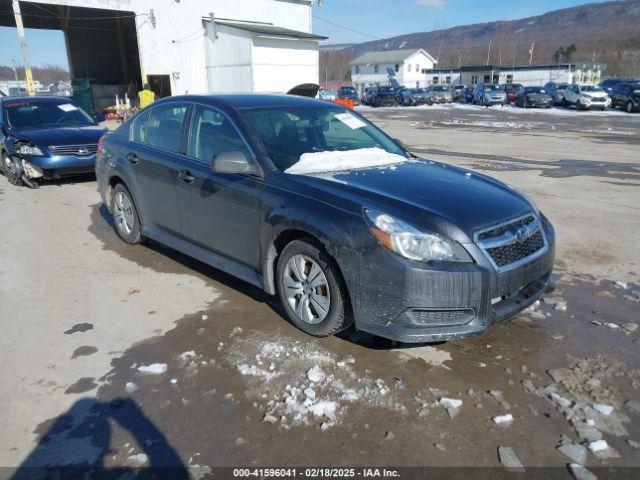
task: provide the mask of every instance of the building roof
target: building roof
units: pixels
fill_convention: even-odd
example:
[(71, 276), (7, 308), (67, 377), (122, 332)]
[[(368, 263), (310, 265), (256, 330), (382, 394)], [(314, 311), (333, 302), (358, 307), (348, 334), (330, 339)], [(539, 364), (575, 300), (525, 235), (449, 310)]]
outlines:
[(402, 50), (397, 50), (377, 51), (367, 52), (361, 55), (348, 63), (351, 65), (361, 64), (389, 64), (400, 63), (417, 53), (424, 53), (431, 61), (435, 63), (435, 59), (427, 52), (423, 49), (406, 49)]
[(502, 72), (515, 71), (538, 70), (544, 69), (547, 70), (557, 70), (574, 69), (578, 68), (585, 69), (587, 68), (605, 70), (608, 65), (603, 63), (583, 62), (571, 62), (573, 63), (549, 64), (517, 65), (515, 66), (482, 65), (474, 66), (466, 66), (458, 68), (442, 69), (427, 69), (423, 71), (428, 74), (436, 73), (469, 72)]
[(216, 24), (240, 29), (261, 35), (291, 38), (309, 40), (319, 41), (328, 39), (328, 37), (308, 33), (260, 23), (246, 23), (215, 19)]

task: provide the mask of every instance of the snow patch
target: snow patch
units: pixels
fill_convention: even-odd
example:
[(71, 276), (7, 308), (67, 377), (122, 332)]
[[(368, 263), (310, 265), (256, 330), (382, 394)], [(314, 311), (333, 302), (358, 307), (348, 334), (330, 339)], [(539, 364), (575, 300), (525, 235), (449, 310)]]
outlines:
[(408, 159), (400, 155), (390, 153), (378, 148), (367, 148), (349, 151), (317, 152), (303, 154), (298, 162), (285, 171), (285, 173), (296, 175), (301, 175), (353, 170), (392, 165), (405, 162)]
[(148, 375), (157, 375), (164, 374), (167, 370), (167, 364), (161, 363), (155, 363), (150, 365), (138, 367), (138, 371), (143, 374)]

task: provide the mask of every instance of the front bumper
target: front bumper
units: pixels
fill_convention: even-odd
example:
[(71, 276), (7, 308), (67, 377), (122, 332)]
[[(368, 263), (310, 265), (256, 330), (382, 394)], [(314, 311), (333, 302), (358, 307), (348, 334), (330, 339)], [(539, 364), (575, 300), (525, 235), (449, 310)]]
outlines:
[(58, 179), (63, 176), (78, 175), (82, 174), (93, 173), (95, 169), (95, 164), (96, 154), (82, 156), (42, 156), (16, 155), (20, 158), (42, 170), (45, 179)]
[(512, 269), (499, 272), (493, 267), (483, 252), (476, 245), (466, 245), (476, 264), (463, 264), (436, 262), (429, 264), (421, 264), (404, 259), (382, 248), (374, 248), (362, 254), (358, 294), (352, 302), (358, 329), (383, 337), (406, 343), (420, 343), (445, 341), (481, 335), (490, 325), (505, 321), (531, 305), (545, 292), (552, 272), (555, 254), (555, 234), (550, 224), (544, 220), (543, 225), (547, 243), (546, 251), (532, 260)]
[(531, 108), (551, 108), (554, 104), (555, 103), (551, 100), (543, 101), (545, 100), (527, 100), (527, 106)]
[(587, 99), (581, 98), (579, 102), (580, 107), (587, 109), (602, 109), (602, 110), (610, 108), (612, 103), (610, 99), (606, 99), (606, 101), (595, 101)]

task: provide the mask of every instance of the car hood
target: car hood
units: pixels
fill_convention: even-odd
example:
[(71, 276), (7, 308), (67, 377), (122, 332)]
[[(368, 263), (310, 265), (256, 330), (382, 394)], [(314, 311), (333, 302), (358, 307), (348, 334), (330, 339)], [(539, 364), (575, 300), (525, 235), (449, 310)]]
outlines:
[(18, 129), (12, 128), (10, 131), (11, 135), (17, 139), (29, 141), (41, 148), (46, 148), (51, 145), (72, 145), (97, 144), (100, 138), (107, 131), (104, 127), (96, 126), (74, 127), (51, 128), (43, 129)]
[(437, 232), (463, 243), (472, 241), (474, 232), (481, 228), (488, 227), (533, 211), (533, 207), (524, 196), (508, 186), (492, 178), (445, 164), (419, 159), (390, 166), (331, 173), (294, 176), (296, 180), (312, 188), (316, 188), (348, 200), (358, 208), (364, 206), (380, 210), (400, 218), (420, 228)]
[(582, 95), (593, 98), (604, 98), (608, 97), (608, 94), (605, 92), (581, 92), (581, 96)]

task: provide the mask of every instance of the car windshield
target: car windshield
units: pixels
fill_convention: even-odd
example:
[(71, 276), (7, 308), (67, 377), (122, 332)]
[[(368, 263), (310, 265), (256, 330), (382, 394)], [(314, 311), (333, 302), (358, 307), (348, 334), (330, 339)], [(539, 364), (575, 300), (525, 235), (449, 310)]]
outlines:
[(580, 89), (583, 92), (602, 92), (603, 90), (600, 86), (592, 85), (584, 85), (586, 86), (581, 86)]
[(22, 100), (4, 104), (6, 115), (7, 125), (14, 128), (31, 129), (52, 128), (68, 126), (88, 126), (95, 125), (94, 120), (83, 110), (78, 105), (68, 102), (53, 102), (49, 101), (43, 102), (25, 100)]
[(433, 89), (433, 91), (438, 92), (444, 92), (448, 91), (448, 87), (444, 86), (434, 86)]
[(412, 89), (411, 92), (414, 93), (425, 93), (425, 89), (417, 88), (416, 89)]
[(525, 90), (526, 93), (534, 93), (543, 94), (547, 93), (545, 89), (541, 87), (526, 87)]
[(250, 109), (242, 111), (254, 132), (258, 136), (276, 167), (284, 171), (298, 162), (303, 154), (308, 153), (357, 150), (368, 148), (378, 148), (394, 154), (405, 156), (405, 152), (388, 137), (362, 117), (345, 109), (322, 105), (308, 107), (281, 107)]
[(356, 93), (356, 92), (355, 88), (351, 87), (341, 87), (340, 91), (344, 93)]
[(381, 93), (392, 93), (393, 91), (394, 90), (390, 87), (379, 87), (378, 90)]
[(492, 84), (487, 84), (485, 85), (484, 86), (484, 91), (500, 91), (500, 89), (498, 85)]

